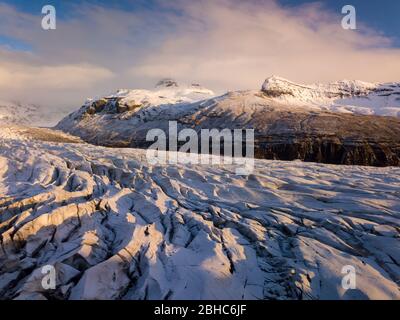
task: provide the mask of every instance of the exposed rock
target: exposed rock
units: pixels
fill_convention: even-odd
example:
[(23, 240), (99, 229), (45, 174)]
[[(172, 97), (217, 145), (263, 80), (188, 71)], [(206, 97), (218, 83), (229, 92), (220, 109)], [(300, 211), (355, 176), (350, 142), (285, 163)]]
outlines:
[(134, 101), (128, 101), (121, 103), (122, 102), (117, 102), (116, 105), (117, 111), (118, 113), (122, 113), (126, 112), (133, 111), (142, 107), (142, 105), (137, 103)]
[(156, 85), (156, 87), (164, 87), (168, 88), (173, 87), (178, 87), (178, 83), (175, 80), (166, 78), (159, 81)]
[(88, 106), (86, 112), (87, 113), (91, 115), (102, 112), (107, 104), (108, 103), (108, 99), (104, 99), (105, 98), (95, 101)]

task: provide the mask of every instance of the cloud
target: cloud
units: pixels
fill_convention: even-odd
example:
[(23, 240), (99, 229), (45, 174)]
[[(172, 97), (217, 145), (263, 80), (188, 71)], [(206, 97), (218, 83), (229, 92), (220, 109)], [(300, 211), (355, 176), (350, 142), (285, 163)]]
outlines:
[(145, 6), (139, 7), (134, 11), (88, 5), (71, 5), (69, 15), (57, 21), (57, 31), (43, 31), (40, 27), (41, 16), (20, 12), (10, 5), (0, 5), (0, 34), (25, 42), (33, 49), (28, 52), (19, 52), (6, 47), (0, 48), (0, 98), (33, 102), (53, 107), (68, 106), (72, 109), (80, 105), (86, 97), (104, 94), (121, 87), (151, 87), (161, 77), (173, 77), (182, 82), (199, 82), (221, 93), (226, 90), (259, 88), (266, 77), (275, 74), (300, 82), (332, 81), (346, 78), (380, 82), (400, 80), (400, 49), (391, 47), (391, 40), (358, 22), (357, 31), (341, 29), (341, 16), (330, 12), (319, 3), (294, 7), (283, 7), (275, 1), (261, 0), (242, 1), (234, 0), (209, 0), (189, 1), (177, 0), (149, 8)]
[(0, 94), (1, 100), (16, 101), (41, 105), (48, 107), (76, 107), (87, 97), (87, 93), (94, 90), (97, 85), (104, 86), (105, 83), (109, 83), (115, 78), (115, 74), (107, 68), (86, 63), (66, 64), (47, 64), (31, 54), (16, 52), (11, 53), (6, 50), (0, 50)]
[(326, 12), (320, 4), (309, 5), (293, 8), (283, 8), (274, 2), (202, 1), (184, 4), (185, 15), (176, 22), (180, 25), (178, 32), (162, 43), (159, 49), (142, 61), (140, 66), (131, 70), (133, 74), (152, 77), (168, 74), (184, 79), (190, 76), (201, 82), (207, 82), (219, 88), (233, 89), (240, 88), (258, 88), (263, 79), (269, 75), (277, 74), (300, 82), (328, 81), (346, 78), (355, 78), (370, 81), (390, 81), (399, 80), (400, 68), (400, 49), (389, 48), (390, 40), (361, 25), (359, 32), (341, 29), (341, 17)]
[(34, 66), (23, 64), (13, 64), (8, 63), (0, 65), (0, 87), (4, 90), (15, 90), (21, 88), (27, 88), (35, 90), (59, 90), (89, 88), (99, 82), (113, 77), (113, 73), (106, 69), (85, 64), (48, 66), (44, 65), (40, 66)]

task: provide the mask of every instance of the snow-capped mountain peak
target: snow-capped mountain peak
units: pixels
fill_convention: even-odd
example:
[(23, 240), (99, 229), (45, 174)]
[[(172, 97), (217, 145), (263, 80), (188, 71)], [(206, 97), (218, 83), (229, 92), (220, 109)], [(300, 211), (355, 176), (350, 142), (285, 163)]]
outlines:
[(184, 85), (179, 85), (175, 80), (169, 79), (161, 79), (156, 85), (155, 89), (150, 90), (148, 89), (120, 89), (113, 93), (103, 98), (89, 99), (86, 101), (85, 106), (89, 106), (98, 101), (103, 100), (111, 101), (118, 100), (119, 105), (141, 107), (167, 105), (186, 103), (190, 103), (210, 98), (216, 96), (212, 90), (205, 88), (198, 84)]
[(266, 79), (262, 87), (262, 90), (267, 93), (271, 93), (275, 96), (285, 94), (296, 96), (301, 96), (306, 97), (311, 96), (315, 98), (319, 96), (322, 98), (324, 97), (341, 96), (347, 96), (367, 94), (373, 90), (378, 89), (379, 84), (370, 83), (357, 80), (343, 80), (326, 84), (313, 84), (307, 85), (299, 84), (278, 76), (273, 76)]
[(378, 83), (372, 83), (356, 80), (343, 80), (325, 84), (315, 84), (305, 85), (296, 83), (278, 76), (273, 76), (266, 79), (262, 86), (262, 90), (265, 95), (284, 104), (296, 106), (301, 106), (318, 110), (327, 111), (350, 113), (391, 116), (400, 116), (400, 83), (388, 83), (384, 84)]

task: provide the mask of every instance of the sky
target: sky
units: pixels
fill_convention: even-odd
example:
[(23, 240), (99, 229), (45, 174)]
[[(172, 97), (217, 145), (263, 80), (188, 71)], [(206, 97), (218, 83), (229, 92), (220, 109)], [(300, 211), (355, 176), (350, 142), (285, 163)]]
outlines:
[[(88, 97), (95, 97), (110, 93), (119, 88), (152, 88), (160, 78), (171, 77), (182, 83), (199, 83), (221, 94), (229, 90), (258, 89), (267, 76), (277, 75), (302, 83), (325, 82), (347, 79), (355, 79), (373, 82), (400, 81), (400, 0), (346, 0), (307, 1), (303, 0), (168, 0), (122, 0), (118, 1), (92, 0), (88, 1), (56, 0), (2, 0), (0, 4), (0, 101), (17, 101), (42, 105), (49, 108), (77, 109)], [(357, 9), (357, 30), (345, 30), (341, 27), (342, 7), (349, 3)], [(57, 13), (57, 29), (44, 31), (41, 27), (42, 7), (48, 4), (54, 5)]]

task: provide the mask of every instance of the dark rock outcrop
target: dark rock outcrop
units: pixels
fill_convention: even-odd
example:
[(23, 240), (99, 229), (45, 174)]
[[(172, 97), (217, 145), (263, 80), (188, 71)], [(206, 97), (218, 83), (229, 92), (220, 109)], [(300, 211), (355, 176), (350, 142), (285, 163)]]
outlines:
[(259, 139), (256, 144), (255, 154), (256, 158), (284, 160), (292, 160), (299, 159), (305, 161), (335, 164), (377, 166), (400, 166), (400, 144), (392, 146), (390, 142), (386, 143), (382, 141), (374, 141), (332, 138), (333, 137), (321, 136), (300, 137), (298, 136), (289, 137), (270, 136)]

